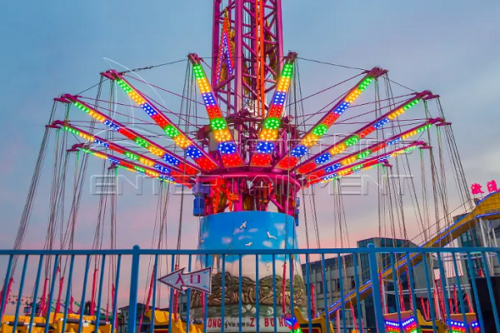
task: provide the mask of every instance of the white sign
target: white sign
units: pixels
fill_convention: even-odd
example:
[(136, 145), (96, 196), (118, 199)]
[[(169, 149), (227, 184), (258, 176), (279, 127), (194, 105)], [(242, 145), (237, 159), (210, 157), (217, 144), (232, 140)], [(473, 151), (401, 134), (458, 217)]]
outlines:
[(205, 293), (209, 294), (211, 293), (212, 271), (212, 267), (208, 267), (201, 270), (196, 271), (188, 273), (184, 273), (185, 268), (182, 268), (171, 273), (159, 279), (159, 281), (175, 289), (184, 294), (184, 290), (190, 288), (198, 290)]

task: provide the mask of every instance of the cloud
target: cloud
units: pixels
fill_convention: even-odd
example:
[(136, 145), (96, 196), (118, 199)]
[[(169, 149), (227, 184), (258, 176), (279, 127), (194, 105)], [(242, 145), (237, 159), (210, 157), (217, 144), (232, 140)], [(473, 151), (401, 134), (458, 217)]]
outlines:
[(249, 233), (253, 233), (258, 232), (258, 228), (252, 228), (248, 230)]
[(272, 242), (268, 240), (262, 242), (263, 246), (270, 248), (274, 247), (273, 246)]
[(222, 241), (222, 244), (230, 244), (232, 241), (233, 240), (232, 237), (223, 237), (221, 241)]

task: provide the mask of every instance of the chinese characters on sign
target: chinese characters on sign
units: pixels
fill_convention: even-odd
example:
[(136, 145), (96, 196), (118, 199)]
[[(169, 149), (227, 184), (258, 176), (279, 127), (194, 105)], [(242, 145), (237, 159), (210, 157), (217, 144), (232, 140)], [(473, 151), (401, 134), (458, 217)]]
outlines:
[[(473, 195), (475, 195), (484, 194), (481, 184), (475, 183), (471, 185), (471, 191)], [(493, 180), (488, 182), (487, 183), (487, 187), (488, 193), (492, 193), (497, 191), (499, 190), (498, 188), (495, 180)]]

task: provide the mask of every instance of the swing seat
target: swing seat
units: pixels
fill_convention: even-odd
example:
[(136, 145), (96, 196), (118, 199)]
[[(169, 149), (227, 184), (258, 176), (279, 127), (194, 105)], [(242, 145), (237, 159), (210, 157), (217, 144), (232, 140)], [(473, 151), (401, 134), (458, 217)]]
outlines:
[[(182, 320), (178, 314), (176, 319), (173, 314), (171, 315), (168, 311), (155, 310), (154, 333), (169, 333), (169, 320), (170, 316), (172, 316), (172, 333), (186, 333), (186, 322)], [(189, 324), (189, 333), (203, 333), (203, 324), (198, 322), (193, 324)], [(149, 310), (144, 313), (146, 317), (151, 318), (153, 311)]]
[[(2, 318), (0, 332), (3, 333), (13, 333), (13, 327), (15, 323), (15, 316), (3, 316)], [(30, 324), (31, 316), (18, 316), (16, 332), (21, 333), (28, 333)], [(41, 317), (33, 317), (33, 324), (32, 333), (43, 333), (46, 327), (45, 318)]]
[[(465, 314), (466, 320), (466, 325), (469, 327), (476, 326), (474, 327), (473, 328), (473, 332), (478, 331), (476, 332), (480, 332), (479, 326), (473, 325), (474, 324), (478, 323), (476, 313), (467, 313)], [(463, 323), (464, 322), (464, 318), (463, 314), (450, 314), (450, 321), (455, 322)], [(450, 322), (450, 326), (452, 326)]]
[[(431, 321), (426, 321), (422, 314), (421, 314), (420, 310), (417, 309), (416, 313), (417, 315), (417, 319), (422, 333), (434, 333), (433, 327), (433, 322)], [(436, 319), (434, 323), (436, 327), (436, 332), (439, 333), (446, 333), (447, 331), (447, 327), (443, 321), (439, 319)]]
[[(327, 333), (327, 324), (326, 319), (323, 315), (316, 318), (312, 319), (311, 324), (312, 331), (310, 333)], [(299, 308), (294, 308), (294, 315), (297, 321), (298, 322), (303, 333), (309, 333), (309, 322), (304, 317), (301, 312)], [(327, 322), (330, 326), (329, 332), (331, 333), (335, 332), (331, 322)]]

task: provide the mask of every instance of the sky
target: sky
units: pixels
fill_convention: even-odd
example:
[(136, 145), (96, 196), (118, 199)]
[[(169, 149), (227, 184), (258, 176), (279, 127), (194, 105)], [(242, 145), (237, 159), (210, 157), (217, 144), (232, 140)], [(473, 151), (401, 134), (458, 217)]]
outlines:
[[(211, 44), (211, 1), (97, 1), (75, 2), (53, 0), (49, 2), (4, 1), (0, 5), (1, 18), (0, 23), (0, 67), (3, 78), (0, 92), (1, 132), (3, 137), (0, 143), (0, 203), (1, 219), (0, 248), (12, 248), (44, 130), (52, 105), (52, 98), (62, 93), (76, 93), (96, 83), (100, 72), (118, 64), (132, 68), (184, 59), (189, 52), (209, 56)], [(500, 7), (498, 1), (390, 1), (309, 1), (287, 0), (283, 2), (285, 50), (297, 51), (301, 57), (365, 68), (378, 66), (389, 69), (392, 79), (416, 90), (428, 89), (439, 95), (448, 121), (452, 122), (467, 180), (485, 185), (488, 180), (496, 179), (500, 183), (498, 136), (498, 78), (500, 74), (500, 27), (497, 23)], [(120, 196), (118, 214), (118, 247), (129, 248), (136, 244), (145, 247), (151, 247), (156, 197), (135, 194)], [(346, 216), (351, 230), (350, 243), (377, 233), (377, 206), (371, 193), (371, 199), (353, 198), (346, 199)], [(45, 238), (52, 157), (47, 157), (25, 245), (31, 247), (42, 247)], [(75, 247), (88, 248), (92, 242), (96, 223), (96, 200), (83, 201), (79, 216)], [(303, 67), (311, 70), (304, 73), (301, 84), (310, 92), (331, 85), (340, 79), (322, 74), (321, 67)], [(181, 65), (167, 69), (154, 82), (160, 86), (181, 88), (185, 67)], [(319, 196), (317, 204), (320, 230), (332, 230), (330, 199)], [(178, 209), (173, 209), (169, 224), (169, 247), (175, 246), (179, 214)], [(196, 226), (198, 220), (191, 217), (190, 199), (184, 210), (186, 230)], [(192, 234), (184, 231), (182, 247), (195, 248)], [(321, 233), (322, 248), (334, 244), (329, 233)], [(299, 233), (299, 243), (304, 244), (304, 236)]]

